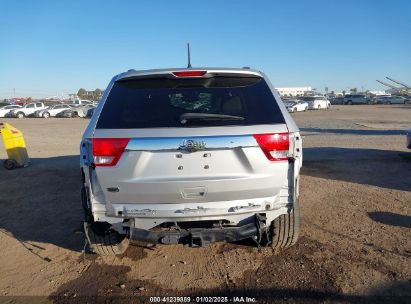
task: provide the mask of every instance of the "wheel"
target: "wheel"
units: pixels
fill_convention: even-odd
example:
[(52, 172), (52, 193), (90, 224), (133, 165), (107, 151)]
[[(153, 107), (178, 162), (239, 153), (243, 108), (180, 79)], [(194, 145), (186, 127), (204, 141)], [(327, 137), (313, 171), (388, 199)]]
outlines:
[(308, 107), (305, 107), (304, 111), (307, 111), (308, 109)]
[(78, 112), (73, 112), (71, 118), (75, 118), (79, 117), (79, 116)]
[(271, 242), (271, 247), (275, 250), (279, 250), (287, 248), (293, 245), (297, 242), (299, 234), (300, 218), (300, 213), (298, 201), (296, 197), (293, 208), (286, 214), (281, 215), (275, 219), (272, 223), (270, 228)]
[(17, 118), (21, 119), (25, 117), (25, 114), (22, 112), (18, 112), (17, 114)]
[(17, 166), (17, 162), (13, 159), (8, 159), (4, 160), (3, 164), (5, 169), (8, 170), (12, 170), (16, 168)]
[(50, 116), (49, 112), (44, 112), (43, 114), (43, 118), (47, 118), (46, 119), (50, 117)]
[(99, 222), (90, 223), (84, 222), (84, 229), (85, 233), (89, 246), (90, 250), (95, 253), (102, 256), (108, 256), (119, 255), (125, 252), (128, 247), (129, 243), (129, 239), (124, 235), (120, 235), (115, 231), (110, 229), (111, 224)]
[(352, 105), (353, 104), (352, 101), (348, 101), (347, 103), (348, 105)]

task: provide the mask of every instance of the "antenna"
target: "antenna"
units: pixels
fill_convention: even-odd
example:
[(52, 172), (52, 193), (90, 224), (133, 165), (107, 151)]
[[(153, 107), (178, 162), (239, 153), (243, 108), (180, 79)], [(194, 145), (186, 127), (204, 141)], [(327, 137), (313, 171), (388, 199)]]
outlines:
[(188, 64), (187, 68), (192, 68), (191, 64), (190, 55), (190, 45), (191, 44), (187, 43), (188, 58)]

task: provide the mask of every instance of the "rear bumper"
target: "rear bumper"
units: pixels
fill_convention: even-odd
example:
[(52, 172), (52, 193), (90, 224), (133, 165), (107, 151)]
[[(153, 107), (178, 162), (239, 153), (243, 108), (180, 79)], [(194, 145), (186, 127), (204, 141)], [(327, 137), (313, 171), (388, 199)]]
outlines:
[(266, 217), (255, 213), (254, 221), (250, 223), (237, 227), (209, 228), (204, 228), (182, 229), (174, 231), (153, 231), (136, 228), (130, 228), (130, 238), (131, 240), (148, 242), (154, 244), (180, 244), (187, 245), (191, 247), (202, 247), (214, 242), (232, 242), (252, 238), (260, 243), (263, 236), (267, 234), (266, 227)]
[(127, 219), (133, 222), (130, 228), (135, 228), (148, 230), (162, 223), (169, 222), (189, 222), (194, 221), (198, 222), (226, 220), (233, 224), (240, 225), (250, 222), (255, 214), (264, 213), (270, 222), (281, 214), (287, 213), (288, 208), (292, 207), (292, 200), (290, 200), (289, 189), (284, 188), (280, 190), (276, 196), (251, 199), (227, 201), (205, 202), (197, 202), (174, 204), (94, 204), (93, 214), (96, 221), (106, 221), (112, 223), (117, 223)]

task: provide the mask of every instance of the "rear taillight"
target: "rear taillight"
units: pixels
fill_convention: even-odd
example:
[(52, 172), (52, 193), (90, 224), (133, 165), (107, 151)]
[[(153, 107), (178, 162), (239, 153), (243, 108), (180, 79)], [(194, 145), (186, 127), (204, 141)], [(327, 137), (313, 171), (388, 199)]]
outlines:
[(114, 166), (116, 165), (129, 141), (129, 138), (92, 138), (92, 148), (94, 163), (97, 166)]
[(173, 72), (174, 75), (178, 77), (198, 77), (202, 76), (206, 74), (206, 71), (182, 71), (178, 72)]
[(280, 161), (288, 159), (289, 143), (289, 133), (271, 133), (269, 134), (255, 134), (253, 135), (262, 150), (268, 159), (272, 161)]

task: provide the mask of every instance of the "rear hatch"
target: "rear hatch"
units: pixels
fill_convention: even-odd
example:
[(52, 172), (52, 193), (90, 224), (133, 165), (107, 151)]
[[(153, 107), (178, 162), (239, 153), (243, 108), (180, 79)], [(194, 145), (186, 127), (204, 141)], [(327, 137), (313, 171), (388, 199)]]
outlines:
[(99, 116), (92, 141), (95, 172), (108, 204), (173, 204), (241, 200), (276, 196), (287, 183), (288, 161), (288, 131), (281, 111), (269, 87), (263, 78), (247, 74), (186, 76), (178, 75), (145, 78), (131, 78), (118, 81), (113, 85)]

